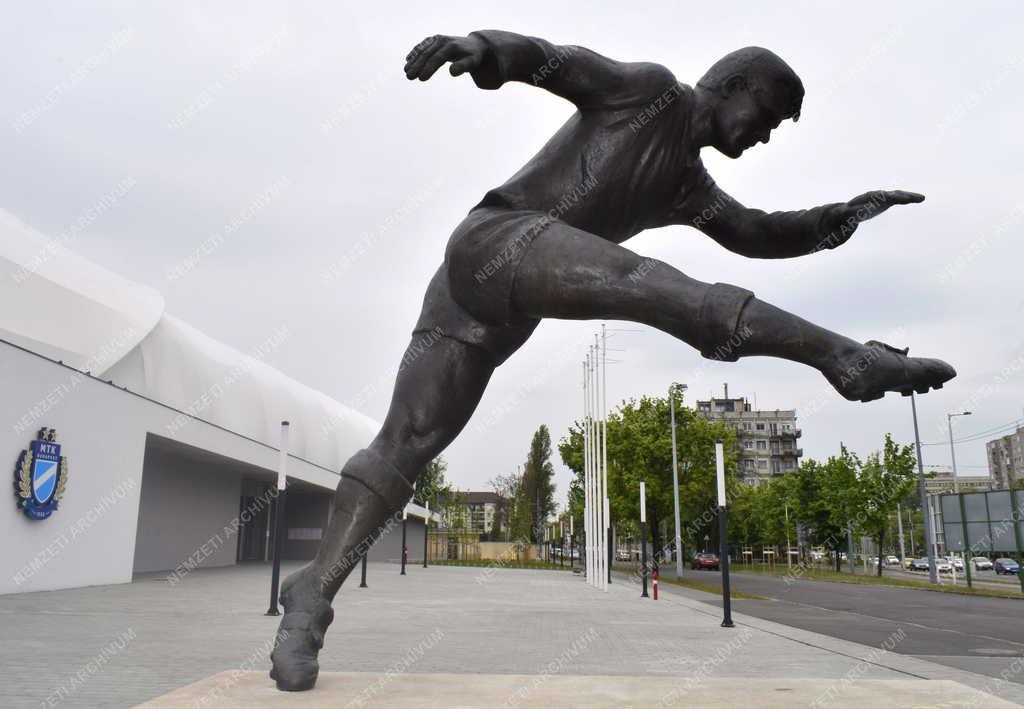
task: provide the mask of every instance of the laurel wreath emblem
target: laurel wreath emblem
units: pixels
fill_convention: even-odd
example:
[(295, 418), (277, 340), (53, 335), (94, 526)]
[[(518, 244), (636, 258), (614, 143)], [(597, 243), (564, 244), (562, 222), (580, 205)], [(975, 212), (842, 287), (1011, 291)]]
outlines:
[(31, 497), (32, 466), (33, 456), (31, 452), (27, 450), (22, 453), (21, 460), (19, 467), (18, 496), (26, 500)]

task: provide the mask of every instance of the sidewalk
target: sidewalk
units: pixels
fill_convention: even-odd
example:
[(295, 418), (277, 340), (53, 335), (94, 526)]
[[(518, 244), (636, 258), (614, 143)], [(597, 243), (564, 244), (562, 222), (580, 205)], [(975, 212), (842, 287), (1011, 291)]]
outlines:
[[(440, 675), (488, 675), (492, 677), (464, 677), (463, 687), (477, 686), (482, 698), (503, 685), (500, 676), (527, 675), (523, 682), (554, 676), (597, 676), (607, 678), (610, 687), (636, 686), (637, 678), (658, 677), (685, 685), (681, 701), (698, 687), (745, 687), (749, 682), (712, 682), (717, 678), (817, 681), (800, 689), (829, 704), (842, 688), (868, 680), (946, 679), (993, 691), (1007, 699), (1024, 702), (1021, 686), (995, 687), (989, 678), (735, 614), (737, 628), (722, 629), (717, 608), (693, 599), (704, 594), (664, 585), (660, 601), (639, 600), (639, 587), (618, 578), (604, 594), (567, 571), (410, 566), (404, 578), (396, 565), (370, 564), (368, 589), (358, 589), (358, 576), (348, 582), (336, 601), (336, 617), (321, 655), (324, 684), (312, 693), (289, 695), (266, 692), (273, 702), (349, 701), (326, 691), (340, 679), (327, 677), (326, 672), (376, 673), (341, 686), (379, 687), (440, 692), (454, 684)], [(154, 576), (130, 584), (0, 597), (0, 620), (10, 641), (0, 648), (0, 666), (5, 667), (0, 706), (130, 706), (224, 672), (254, 671), (235, 686), (254, 691), (273, 689), (267, 674), (270, 643), (279, 619), (265, 616), (270, 568), (253, 565), (193, 572), (176, 584)], [(422, 696), (440, 706), (451, 705), (452, 696)], [(998, 706), (991, 697), (978, 695), (981, 706)], [(369, 707), (387, 695), (366, 694)], [(922, 683), (920, 700), (937, 688)], [(946, 698), (971, 696), (965, 687)], [(888, 684), (891, 698), (903, 692)], [(758, 696), (750, 695), (750, 706), (757, 706)]]

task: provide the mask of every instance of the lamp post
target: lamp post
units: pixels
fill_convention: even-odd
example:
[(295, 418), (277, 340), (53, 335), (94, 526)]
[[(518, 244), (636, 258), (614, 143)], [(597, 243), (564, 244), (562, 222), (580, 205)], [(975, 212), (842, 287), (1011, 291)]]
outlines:
[(649, 598), (647, 583), (648, 579), (647, 558), (647, 545), (646, 508), (645, 481), (640, 481), (640, 530), (641, 544), (642, 598)]
[(407, 509), (403, 509), (402, 522), (402, 534), (401, 557), (401, 568), (400, 575), (406, 575), (407, 547)]
[(954, 492), (959, 494), (959, 486), (957, 469), (955, 455), (955, 451), (951, 421), (954, 416), (968, 416), (972, 414), (971, 410), (959, 413), (947, 413), (947, 422), (949, 437), (954, 486)]
[(681, 398), (687, 388), (687, 384), (675, 384), (670, 385), (670, 410), (672, 453), (672, 472), (674, 507), (674, 534), (677, 578), (681, 578), (683, 573), (681, 546), (681, 532), (677, 450), (674, 397), (676, 391), (679, 391)]
[(717, 488), (720, 546), (720, 562), (722, 578), (723, 610), (723, 616), (722, 627), (734, 627), (731, 617), (731, 597), (730, 588), (726, 498), (723, 442), (719, 440), (715, 444)]
[(934, 584), (938, 583), (934, 544), (934, 533), (932, 527), (932, 521), (928, 513), (928, 504), (918, 423), (916, 411), (916, 396), (911, 392), (912, 412), (915, 436), (915, 444), (918, 467), (918, 490), (924, 521), (925, 544), (929, 561), (929, 581)]
[(285, 519), (286, 509), (285, 504), (286, 492), (289, 422), (281, 421), (281, 442), (279, 450), (279, 465), (277, 481), (277, 495), (274, 505), (275, 530), (274, 541), (271, 591), (269, 607), (265, 615), (272, 616), (279, 616), (278, 601), (281, 554), (286, 525)]
[(423, 568), (428, 568), (428, 563), (427, 559), (428, 553), (428, 536), (430, 516), (429, 502), (427, 499), (425, 502), (426, 515), (424, 521), (424, 551)]

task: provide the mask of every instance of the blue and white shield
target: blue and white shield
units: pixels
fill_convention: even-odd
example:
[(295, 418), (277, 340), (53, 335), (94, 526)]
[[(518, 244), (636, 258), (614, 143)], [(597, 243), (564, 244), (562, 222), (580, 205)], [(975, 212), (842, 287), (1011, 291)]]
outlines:
[(55, 492), (59, 467), (59, 461), (47, 460), (37, 458), (34, 462), (33, 469), (32, 484), (33, 496), (38, 505), (44, 505), (49, 502)]

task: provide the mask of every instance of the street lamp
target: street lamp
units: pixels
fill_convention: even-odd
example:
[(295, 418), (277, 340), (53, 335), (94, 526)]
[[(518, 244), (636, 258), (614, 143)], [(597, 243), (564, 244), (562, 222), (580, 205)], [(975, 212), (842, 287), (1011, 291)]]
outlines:
[(967, 416), (971, 415), (972, 411), (966, 411), (959, 413), (947, 413), (947, 421), (949, 436), (952, 465), (953, 472), (954, 492), (959, 494), (959, 487), (958, 476), (955, 457), (955, 453), (951, 423), (952, 418), (955, 416)]
[(916, 399), (913, 393), (910, 394), (915, 437), (915, 444), (918, 467), (918, 492), (923, 515), (925, 544), (929, 562), (929, 579), (932, 584), (937, 584), (938, 582), (935, 554), (933, 522), (928, 513), (928, 505), (919, 431), (916, 409)]

